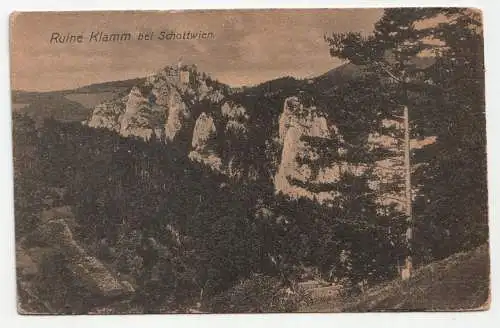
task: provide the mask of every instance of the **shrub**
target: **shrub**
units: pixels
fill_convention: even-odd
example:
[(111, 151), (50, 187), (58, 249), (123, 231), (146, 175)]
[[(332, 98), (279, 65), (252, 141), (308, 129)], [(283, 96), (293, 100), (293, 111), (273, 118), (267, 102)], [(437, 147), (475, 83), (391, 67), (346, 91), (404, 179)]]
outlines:
[(294, 291), (283, 286), (279, 279), (258, 274), (241, 281), (229, 290), (214, 297), (208, 306), (208, 311), (213, 312), (248, 313), (271, 312), (294, 312), (305, 305), (310, 301), (310, 297), (303, 289), (299, 288)]

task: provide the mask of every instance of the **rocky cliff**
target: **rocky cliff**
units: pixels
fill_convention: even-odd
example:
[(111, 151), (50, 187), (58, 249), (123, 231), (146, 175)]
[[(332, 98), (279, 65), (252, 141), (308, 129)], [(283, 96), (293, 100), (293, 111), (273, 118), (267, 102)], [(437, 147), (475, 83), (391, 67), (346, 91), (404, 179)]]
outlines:
[(133, 87), (127, 95), (96, 106), (87, 124), (92, 127), (105, 128), (119, 132), (122, 136), (133, 136), (148, 140), (152, 138), (161, 139), (172, 141), (176, 138), (187, 120), (194, 120), (192, 110), (194, 105), (206, 100), (207, 104), (218, 104), (224, 97), (224, 92), (218, 84), (208, 85), (211, 81), (206, 75), (198, 73), (194, 66), (186, 66), (178, 67), (168, 66), (158, 72), (147, 77), (145, 81)]
[[(314, 105), (310, 106), (305, 105), (298, 97), (294, 96), (286, 99), (284, 103), (283, 111), (280, 117), (279, 126), (279, 136), (282, 147), (281, 159), (277, 173), (274, 180), (276, 191), (296, 197), (304, 197), (315, 198), (321, 201), (332, 197), (331, 192), (314, 192), (296, 183), (322, 183), (335, 182), (340, 176), (340, 167), (336, 165), (333, 167), (315, 169), (303, 161), (313, 162), (319, 159), (319, 153), (307, 146), (304, 137), (310, 137), (328, 140), (341, 138), (338, 134), (336, 127), (332, 125), (329, 126), (325, 117), (318, 113), (317, 109)], [(339, 154), (343, 154), (343, 149), (340, 148), (331, 150)]]
[[(127, 297), (135, 291), (133, 286), (95, 256), (90, 253), (75, 237), (74, 232), (77, 225), (71, 206), (63, 206), (41, 212), (40, 224), (34, 232), (24, 238), (16, 245), (18, 278), (20, 278), (18, 302), (18, 309), (20, 313), (65, 313), (65, 306), (71, 304), (76, 312), (80, 311), (85, 312), (98, 305), (96, 301), (105, 302)], [(47, 282), (57, 281), (57, 286), (48, 286)], [(56, 295), (49, 294), (46, 290), (57, 291)], [(66, 305), (60, 301), (65, 299)], [(64, 293), (69, 294), (64, 298)], [(80, 296), (85, 295), (86, 299)]]
[[(402, 204), (402, 191), (400, 186), (385, 188), (391, 184), (400, 184), (403, 176), (401, 144), (394, 136), (376, 132), (371, 133), (367, 141), (368, 147), (374, 149), (384, 149), (393, 154), (382, 158), (371, 164), (358, 162), (354, 164), (346, 159), (347, 147), (339, 130), (310, 94), (314, 91), (304, 92), (291, 87), (285, 91), (283, 85), (271, 93), (267, 87), (261, 94), (250, 91), (238, 90), (239, 97), (230, 96), (237, 91), (215, 81), (203, 73), (199, 73), (194, 66), (168, 66), (132, 88), (127, 95), (96, 106), (88, 122), (89, 126), (110, 129), (124, 136), (134, 136), (147, 140), (154, 138), (174, 143), (181, 135), (186, 139), (190, 147), (185, 156), (235, 178), (256, 178), (260, 174), (258, 165), (272, 168), (264, 173), (273, 181), (276, 192), (297, 198), (306, 197), (323, 202), (334, 199), (339, 194), (334, 191), (310, 187), (316, 185), (335, 184), (346, 172), (359, 176), (369, 168), (374, 170), (374, 179), (369, 184), (379, 194), (380, 202)], [(313, 138), (330, 146), (326, 148), (311, 147), (306, 140)], [(385, 120), (383, 126), (401, 128), (398, 122)], [(414, 140), (412, 146), (417, 148), (434, 141), (426, 140), (418, 142)], [(276, 110), (276, 99), (281, 99), (281, 111)], [(266, 120), (257, 116), (266, 114)], [(275, 144), (279, 144), (278, 149), (272, 148)], [(308, 86), (314, 85), (314, 80)]]
[[(373, 173), (369, 185), (377, 195), (377, 201), (381, 204), (389, 205), (394, 204), (398, 209), (403, 209), (404, 199), (404, 188), (403, 145), (401, 139), (386, 132), (389, 128), (402, 131), (403, 127), (401, 123), (393, 120), (383, 120), (379, 133), (376, 129), (368, 135), (367, 145), (369, 150), (382, 150), (387, 153), (372, 163), (354, 162), (348, 160), (346, 156), (347, 151), (345, 142), (337, 127), (326, 118), (324, 113), (308, 100), (301, 97), (294, 96), (286, 99), (279, 122), (279, 140), (282, 146), (281, 160), (274, 181), (276, 192), (285, 194), (294, 198), (305, 197), (316, 200), (322, 203), (336, 198), (340, 193), (334, 190), (325, 191), (314, 187), (336, 184), (346, 173), (356, 176), (360, 176), (370, 168)], [(435, 142), (435, 138), (431, 137), (422, 140), (411, 140), (411, 149), (418, 149)], [(312, 147), (307, 144), (307, 140), (312, 138), (319, 140), (319, 144), (329, 145), (320, 149)], [(318, 166), (314, 163), (323, 163)]]
[(204, 112), (197, 118), (193, 132), (192, 143), (191, 143), (193, 150), (189, 153), (189, 157), (193, 160), (204, 163), (216, 170), (221, 171), (222, 169), (222, 162), (215, 146), (215, 140), (217, 136), (217, 130), (212, 116), (209, 116)]
[(223, 152), (221, 145), (232, 139), (234, 144), (248, 139), (248, 125), (249, 115), (244, 107), (227, 98), (229, 87), (214, 81), (204, 73), (197, 72), (194, 66), (177, 67), (169, 66), (146, 78), (145, 81), (133, 87), (127, 95), (98, 105), (87, 122), (88, 126), (96, 128), (104, 128), (118, 132), (122, 136), (128, 137), (132, 136), (147, 140), (154, 138), (168, 142), (174, 142), (181, 136), (188, 136), (192, 148), (187, 154), (192, 160), (204, 163), (213, 169), (235, 176), (243, 174), (235, 162), (235, 157), (228, 153), (228, 161), (223, 161)]

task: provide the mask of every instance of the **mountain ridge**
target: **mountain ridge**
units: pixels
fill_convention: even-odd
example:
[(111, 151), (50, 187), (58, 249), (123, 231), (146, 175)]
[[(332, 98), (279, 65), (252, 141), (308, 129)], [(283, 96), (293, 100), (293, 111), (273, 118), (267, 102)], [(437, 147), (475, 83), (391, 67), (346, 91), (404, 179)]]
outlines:
[[(59, 99), (76, 94), (81, 95), (87, 95), (91, 97), (95, 95), (109, 92), (112, 93), (99, 99), (99, 103), (104, 101), (111, 100), (117, 95), (121, 93), (127, 93), (131, 90), (133, 86), (143, 83), (147, 77), (136, 77), (131, 79), (104, 81), (93, 83), (73, 88), (57, 90), (40, 91), (17, 89), (11, 90), (11, 100), (14, 111), (20, 111), (31, 116), (53, 117), (56, 119), (61, 119), (61, 115), (56, 111), (52, 111), (48, 113), (36, 114), (40, 109), (40, 98), (53, 97)], [(319, 78), (345, 65), (344, 64), (320, 75), (309, 79), (298, 79), (294, 77), (282, 77), (262, 82), (256, 85), (249, 86), (233, 87), (224, 83), (220, 83), (228, 86), (233, 92), (244, 91), (248, 92), (249, 90), (261, 88), (270, 84), (275, 84), (284, 79), (292, 79), (297, 82)], [(91, 106), (85, 106), (86, 101), (75, 101), (90, 111), (95, 107), (96, 103)], [(82, 116), (77, 114), (75, 118), (69, 118), (70, 121), (80, 121)], [(60, 111), (65, 111), (63, 106), (68, 104), (62, 104), (56, 108)]]
[[(46, 107), (39, 116), (43, 119), (44, 113), (56, 114), (54, 118), (66, 121), (72, 120), (67, 108), (78, 108), (78, 114), (73, 119), (94, 128), (105, 128), (126, 137), (136, 137), (146, 141), (156, 139), (165, 142), (183, 143), (189, 158), (234, 178), (265, 179), (274, 184), (276, 191), (295, 197), (307, 197), (323, 202), (335, 199), (336, 191), (312, 191), (324, 185), (336, 184), (344, 173), (363, 175), (370, 165), (350, 163), (342, 146), (335, 146), (327, 156), (338, 158), (326, 167), (318, 168), (312, 162), (321, 162), (326, 150), (313, 150), (305, 140), (318, 138), (329, 144), (333, 138), (339, 139), (337, 144), (347, 143), (338, 127), (345, 129), (344, 117), (334, 112), (339, 105), (330, 103), (339, 97), (335, 94), (342, 91), (342, 86), (361, 79), (364, 75), (362, 68), (347, 62), (313, 79), (298, 79), (288, 76), (264, 82), (255, 86), (234, 88), (213, 79), (205, 73), (198, 71), (196, 65), (168, 65), (146, 77), (120, 81), (106, 82), (44, 95), (21, 93), (17, 96), (32, 96), (39, 102), (46, 97), (53, 104)], [(379, 148), (394, 154), (375, 163), (376, 179), (374, 186), (394, 175), (388, 171), (403, 170), (397, 165), (401, 158), (394, 135), (370, 134), (365, 142), (375, 149)], [(401, 206), (402, 195), (397, 191), (390, 194), (387, 201), (382, 199), (388, 194), (381, 195), (380, 201)], [(76, 96), (96, 92), (94, 99), (84, 105), (78, 103)], [(402, 128), (398, 122), (385, 122), (387, 126)], [(59, 113), (53, 99), (58, 99), (62, 109)], [(19, 110), (25, 112), (34, 109), (33, 104)], [(423, 140), (422, 144), (428, 144), (434, 141)]]
[[(185, 144), (186, 156), (215, 170), (237, 179), (264, 179), (273, 184), (277, 192), (296, 198), (305, 197), (323, 202), (333, 202), (340, 194), (334, 190), (314, 191), (315, 186), (337, 184), (346, 173), (358, 176), (365, 174), (371, 166), (375, 167), (375, 180), (372, 184), (376, 190), (382, 181), (392, 183), (400, 180), (399, 174), (388, 175), (387, 170), (403, 172), (398, 163), (402, 155), (397, 146), (396, 137), (380, 133), (370, 134), (365, 142), (375, 149), (383, 149), (391, 155), (372, 164), (360, 162), (356, 164), (349, 159), (346, 141), (337, 125), (350, 123), (336, 121), (335, 104), (331, 108), (324, 105), (333, 102), (338, 88), (363, 76), (362, 68), (349, 64), (345, 64), (314, 79), (298, 80), (292, 77), (284, 77), (262, 83), (257, 86), (235, 89), (211, 79), (207, 74), (197, 71), (196, 65), (168, 66), (149, 76), (141, 83), (132, 87), (129, 94), (98, 104), (85, 124), (94, 128), (106, 128), (126, 137), (135, 137), (148, 141), (152, 139), (167, 143), (172, 142)], [(387, 192), (380, 192), (379, 202), (402, 206), (400, 190)], [(328, 147), (323, 149), (312, 149), (308, 142), (317, 139)], [(386, 122), (387, 127), (402, 129), (398, 122)], [(324, 162), (327, 158), (336, 159), (322, 167), (313, 163)]]

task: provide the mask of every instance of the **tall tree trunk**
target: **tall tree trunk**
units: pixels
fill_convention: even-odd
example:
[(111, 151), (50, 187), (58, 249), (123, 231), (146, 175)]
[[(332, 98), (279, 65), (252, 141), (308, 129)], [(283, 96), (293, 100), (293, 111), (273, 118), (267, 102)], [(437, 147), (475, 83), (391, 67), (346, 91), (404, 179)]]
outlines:
[(404, 266), (401, 271), (401, 276), (402, 280), (406, 280), (410, 278), (412, 274), (413, 265), (412, 256), (412, 248), (411, 246), (413, 234), (412, 199), (411, 178), (411, 158), (410, 160), (411, 152), (410, 137), (409, 114), (409, 110), (407, 105), (404, 105), (404, 123), (405, 137), (404, 144), (405, 150), (404, 155), (405, 177), (405, 208), (408, 226), (406, 233), (407, 253)]

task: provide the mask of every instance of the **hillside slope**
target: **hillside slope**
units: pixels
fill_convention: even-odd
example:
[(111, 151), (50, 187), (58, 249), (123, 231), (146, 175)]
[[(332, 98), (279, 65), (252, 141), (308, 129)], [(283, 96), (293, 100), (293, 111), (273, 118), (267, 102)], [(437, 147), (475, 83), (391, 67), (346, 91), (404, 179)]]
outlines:
[(432, 263), (417, 270), (413, 278), (408, 281), (397, 280), (377, 286), (352, 299), (340, 301), (337, 299), (323, 302), (302, 310), (304, 312), (359, 312), (382, 311), (448, 311), (471, 310), (487, 310), (489, 306), (489, 288), (490, 274), (488, 245), (483, 245), (467, 253), (458, 253), (446, 259)]
[(145, 79), (130, 79), (128, 80), (104, 82), (81, 87), (76, 89), (44, 92), (33, 92), (17, 90), (13, 90), (11, 93), (13, 111), (26, 114), (39, 121), (51, 117), (57, 120), (67, 122), (79, 122), (88, 118), (94, 107), (100, 103), (114, 98), (123, 93), (128, 93), (132, 87)]

